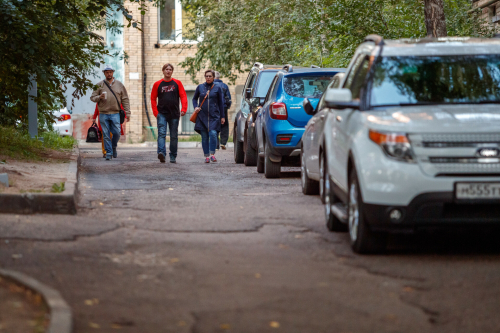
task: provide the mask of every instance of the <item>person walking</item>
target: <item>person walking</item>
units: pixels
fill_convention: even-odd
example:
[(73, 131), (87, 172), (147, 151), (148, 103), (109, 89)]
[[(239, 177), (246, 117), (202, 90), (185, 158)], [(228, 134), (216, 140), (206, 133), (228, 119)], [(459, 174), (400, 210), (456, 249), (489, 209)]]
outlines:
[[(180, 117), (185, 115), (188, 107), (187, 95), (181, 81), (172, 78), (174, 68), (172, 64), (168, 63), (161, 68), (164, 76), (161, 80), (154, 83), (151, 93), (151, 103), (154, 115), (157, 119), (158, 137), (157, 154), (161, 163), (165, 163), (166, 149), (165, 143), (167, 128), (167, 123), (170, 131), (170, 139), (169, 154), (171, 163), (176, 163), (178, 147), (178, 130)], [(179, 111), (179, 99), (183, 108)]]
[(217, 142), (217, 134), (221, 129), (221, 124), (225, 124), (224, 103), (224, 93), (221, 86), (214, 82), (215, 76), (215, 71), (208, 69), (210, 70), (205, 71), (205, 83), (198, 85), (195, 92), (193, 100), (194, 111), (197, 115), (195, 127), (195, 131), (201, 135), (202, 139), (202, 146), (205, 158), (205, 163), (216, 162), (215, 153)]
[[(106, 158), (106, 151), (104, 146), (104, 142), (102, 129), (99, 120), (97, 120), (98, 129), (101, 135), (101, 139), (102, 147), (103, 158)], [(95, 111), (93, 117), (93, 123), (96, 123), (96, 119), (98, 119), (99, 113), (98, 104), (96, 104)], [(121, 135), (125, 135), (124, 130), (123, 124), (120, 124), (120, 131)], [(110, 133), (111, 138), (112, 140), (112, 133)]]
[(228, 111), (232, 103), (231, 99), (231, 95), (229, 92), (229, 88), (220, 78), (220, 73), (217, 71), (215, 71), (215, 78), (214, 82), (215, 82), (221, 86), (224, 93), (224, 106), (225, 122), (221, 125), (220, 138), (218, 136), (218, 141), (217, 148), (219, 148), (219, 142), (220, 144), (220, 148), (224, 150), (226, 149), (226, 145), (229, 137), (229, 128)]
[(90, 98), (92, 102), (96, 102), (99, 110), (99, 122), (102, 129), (105, 151), (106, 149), (106, 160), (109, 161), (113, 158), (117, 158), (117, 144), (120, 138), (120, 110), (122, 105), (126, 115), (126, 120), (130, 122), (130, 103), (127, 91), (124, 85), (113, 77), (115, 71), (110, 65), (106, 65), (103, 71), (106, 79), (96, 84), (100, 87), (93, 92)]

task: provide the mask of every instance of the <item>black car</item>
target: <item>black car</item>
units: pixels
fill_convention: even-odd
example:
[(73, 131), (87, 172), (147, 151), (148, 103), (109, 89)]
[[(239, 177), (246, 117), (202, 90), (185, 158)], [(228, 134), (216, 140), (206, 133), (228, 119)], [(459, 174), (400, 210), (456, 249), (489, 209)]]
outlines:
[(255, 118), (256, 112), (262, 105), (266, 96), (275, 74), (283, 67), (275, 65), (266, 65), (256, 62), (251, 69), (246, 81), (242, 94), (241, 104), (235, 118), (233, 131), (234, 153), (234, 158), (236, 163), (244, 163), (248, 166), (255, 166), (257, 162), (257, 145), (255, 137), (253, 122)]

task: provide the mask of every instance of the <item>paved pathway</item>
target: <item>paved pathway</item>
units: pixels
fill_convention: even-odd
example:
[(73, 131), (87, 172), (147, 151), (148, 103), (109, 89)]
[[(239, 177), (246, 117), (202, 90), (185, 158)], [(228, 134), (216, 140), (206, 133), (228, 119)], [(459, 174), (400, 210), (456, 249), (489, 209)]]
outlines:
[(281, 179), (267, 180), (253, 168), (233, 164), (231, 149), (218, 154), (219, 164), (204, 165), (200, 149), (181, 149), (177, 164), (160, 164), (152, 148), (119, 149), (119, 158), (110, 162), (104, 161), (99, 149), (84, 149), (80, 178), (80, 213), (75, 216), (38, 215), (34, 216), (0, 215), (0, 267), (21, 271), (59, 290), (74, 311), (76, 332), (110, 332), (120, 328), (122, 332), (152, 333), (167, 332), (313, 332), (496, 332), (500, 330), (500, 250), (497, 244), (498, 235), (466, 234), (427, 234), (416, 237), (400, 237), (391, 241), (392, 250), (383, 256), (355, 256), (349, 248), (347, 233), (329, 233), (324, 226), (322, 206), (317, 196), (305, 196), (301, 193), (298, 169), (287, 169)]

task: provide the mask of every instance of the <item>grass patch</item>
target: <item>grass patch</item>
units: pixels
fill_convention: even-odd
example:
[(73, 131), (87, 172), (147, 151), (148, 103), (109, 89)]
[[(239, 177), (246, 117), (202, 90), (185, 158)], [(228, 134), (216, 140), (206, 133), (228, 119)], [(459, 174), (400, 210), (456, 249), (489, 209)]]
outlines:
[(23, 158), (33, 160), (37, 160), (41, 159), (41, 155), (48, 149), (59, 150), (68, 149), (72, 149), (76, 142), (76, 140), (72, 137), (61, 137), (55, 132), (42, 132), (39, 136), (43, 141), (36, 139), (31, 139), (30, 135), (26, 132), (20, 131), (14, 128), (0, 126), (0, 155), (5, 155), (14, 158)]
[(65, 183), (63, 182), (59, 183), (54, 183), (52, 186), (51, 192), (54, 193), (62, 193), (65, 189)]

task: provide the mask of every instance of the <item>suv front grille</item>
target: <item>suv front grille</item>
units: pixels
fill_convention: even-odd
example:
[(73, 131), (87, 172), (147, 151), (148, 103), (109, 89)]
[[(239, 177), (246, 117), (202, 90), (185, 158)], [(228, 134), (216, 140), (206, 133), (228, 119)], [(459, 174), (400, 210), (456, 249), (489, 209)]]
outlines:
[(500, 149), (500, 133), (468, 134), (470, 133), (446, 133), (444, 134), (410, 134), (409, 138), (420, 166), (426, 174), (436, 177), (442, 177), (445, 175), (465, 175), (470, 174), (471, 178), (480, 174), (489, 175), (500, 174), (500, 156), (484, 157), (479, 154), (483, 148)]

